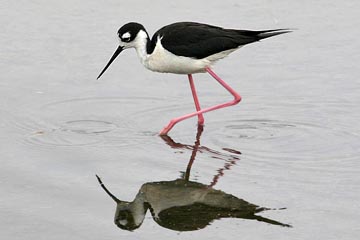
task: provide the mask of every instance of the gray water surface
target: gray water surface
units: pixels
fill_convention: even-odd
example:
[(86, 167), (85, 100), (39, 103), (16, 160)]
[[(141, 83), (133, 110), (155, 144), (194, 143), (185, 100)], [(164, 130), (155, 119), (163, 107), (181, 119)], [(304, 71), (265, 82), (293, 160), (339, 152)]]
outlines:
[[(359, 186), (360, 124), (360, 74), (357, 66), (360, 61), (358, 1), (253, 1), (246, 3), (235, 1), (151, 1), (70, 1), (2, 1), (0, 11), (0, 66), (1, 70), (0, 93), (1, 158), (0, 239), (240, 239), (300, 239), (357, 239), (360, 233), (358, 212), (360, 196)], [(164, 25), (179, 21), (196, 21), (232, 28), (253, 29), (292, 28), (296, 31), (244, 47), (216, 65), (213, 70), (242, 95), (243, 101), (237, 106), (205, 114), (205, 125), (201, 134), (197, 131), (196, 118), (179, 123), (164, 140), (157, 133), (174, 117), (194, 111), (191, 94), (186, 76), (154, 73), (143, 68), (133, 50), (124, 51), (99, 81), (95, 80), (117, 46), (116, 30), (128, 21), (141, 21), (151, 34)], [(116, 204), (100, 187), (95, 175), (99, 175), (108, 189), (119, 199), (130, 202), (141, 200), (151, 210), (146, 212), (141, 226), (132, 231), (122, 230), (114, 224)], [(194, 78), (203, 108), (227, 101), (232, 98), (208, 74), (198, 74)], [(185, 203), (200, 196), (203, 200), (189, 207)], [(196, 226), (195, 219), (202, 223)]]

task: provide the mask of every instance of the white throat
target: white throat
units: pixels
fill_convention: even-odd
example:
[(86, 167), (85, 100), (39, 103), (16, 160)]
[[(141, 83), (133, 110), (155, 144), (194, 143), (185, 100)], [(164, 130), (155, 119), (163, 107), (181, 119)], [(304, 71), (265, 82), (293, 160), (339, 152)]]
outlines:
[(137, 35), (134, 41), (134, 47), (141, 62), (145, 67), (146, 65), (145, 63), (148, 57), (147, 50), (147, 43), (149, 40), (148, 34), (145, 31), (141, 30), (140, 30)]
[(140, 226), (144, 220), (147, 209), (145, 208), (144, 204), (146, 200), (144, 194), (141, 192), (139, 192), (135, 198), (134, 201), (129, 204), (129, 207), (133, 216), (134, 222), (136, 226)]

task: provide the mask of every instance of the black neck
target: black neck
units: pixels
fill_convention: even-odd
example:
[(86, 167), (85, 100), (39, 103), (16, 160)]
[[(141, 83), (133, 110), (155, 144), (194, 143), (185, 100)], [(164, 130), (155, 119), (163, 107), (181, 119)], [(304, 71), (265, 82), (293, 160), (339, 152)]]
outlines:
[(154, 35), (150, 41), (150, 39), (148, 35), (147, 42), (147, 47), (146, 45), (147, 54), (151, 54), (153, 52), (156, 45), (157, 37), (157, 35)]

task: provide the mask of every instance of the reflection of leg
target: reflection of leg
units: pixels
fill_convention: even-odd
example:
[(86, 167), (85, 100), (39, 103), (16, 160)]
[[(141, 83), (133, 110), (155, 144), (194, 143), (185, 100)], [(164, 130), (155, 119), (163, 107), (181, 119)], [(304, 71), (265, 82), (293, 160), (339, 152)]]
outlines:
[(166, 127), (161, 130), (160, 135), (165, 135), (173, 128), (175, 124), (186, 119), (197, 115), (199, 116), (204, 113), (207, 112), (216, 110), (222, 108), (234, 105), (240, 102), (241, 100), (241, 96), (234, 90), (224, 81), (213, 72), (210, 68), (206, 68), (206, 71), (216, 80), (231, 94), (235, 97), (232, 101), (221, 104), (220, 104), (207, 108), (176, 118), (172, 119)]
[(195, 159), (196, 155), (200, 145), (200, 138), (203, 131), (203, 125), (198, 125), (197, 133), (196, 138), (196, 139), (192, 152), (189, 162), (187, 166), (186, 172), (184, 177), (186, 181), (189, 181), (190, 176), (191, 168)]
[(231, 160), (233, 161), (227, 162), (225, 163), (224, 167), (218, 170), (218, 174), (217, 174), (214, 176), (212, 181), (208, 187), (210, 187), (210, 188), (216, 185), (220, 177), (224, 175), (224, 171), (226, 170), (230, 170), (230, 168), (231, 166), (236, 164), (236, 161), (235, 160)]
[[(195, 86), (192, 75), (190, 74), (188, 74), (188, 77), (192, 93), (196, 109), (196, 110), (198, 113), (201, 109), (199, 101), (197, 95), (196, 91)], [(204, 118), (202, 113), (198, 114), (198, 123), (199, 125), (203, 125), (204, 123)]]

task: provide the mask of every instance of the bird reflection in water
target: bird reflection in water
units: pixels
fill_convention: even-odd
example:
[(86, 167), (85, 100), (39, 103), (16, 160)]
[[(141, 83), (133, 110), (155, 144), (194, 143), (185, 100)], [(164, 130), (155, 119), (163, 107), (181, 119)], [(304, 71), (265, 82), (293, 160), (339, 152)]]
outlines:
[(162, 136), (162, 138), (167, 144), (173, 148), (191, 149), (192, 153), (185, 173), (183, 178), (170, 181), (151, 182), (143, 184), (135, 198), (132, 202), (122, 201), (112, 194), (104, 185), (99, 176), (96, 176), (101, 186), (110, 197), (116, 202), (117, 206), (114, 220), (116, 225), (122, 229), (131, 231), (140, 227), (145, 217), (147, 210), (149, 209), (153, 218), (160, 226), (177, 231), (192, 231), (204, 228), (216, 219), (227, 218), (237, 218), (255, 220), (266, 223), (286, 227), (292, 227), (290, 225), (257, 215), (259, 213), (270, 208), (260, 207), (235, 196), (213, 188), (219, 178), (224, 174), (224, 170), (228, 169), (239, 159), (236, 155), (241, 154), (237, 150), (223, 149), (234, 154), (229, 155), (224, 167), (218, 170), (211, 183), (207, 185), (189, 180), (191, 168), (197, 152), (206, 152), (211, 153), (214, 157), (223, 159), (226, 155), (200, 145), (200, 138), (203, 128), (199, 126), (195, 143), (194, 145), (187, 145), (175, 142), (168, 136)]

